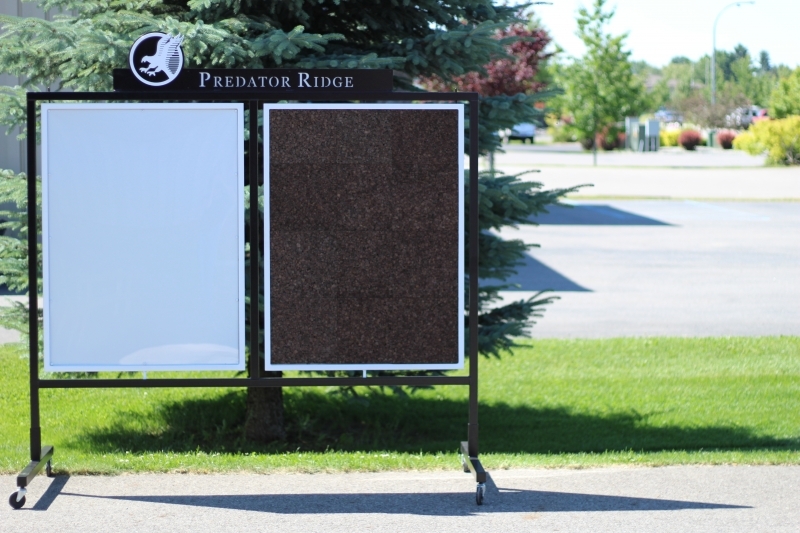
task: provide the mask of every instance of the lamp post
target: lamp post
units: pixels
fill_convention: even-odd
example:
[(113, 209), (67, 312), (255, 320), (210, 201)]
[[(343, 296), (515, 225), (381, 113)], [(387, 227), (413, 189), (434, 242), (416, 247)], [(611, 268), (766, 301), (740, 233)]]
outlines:
[(738, 1), (725, 6), (718, 14), (714, 22), (712, 36), (713, 43), (712, 44), (711, 69), (711, 104), (716, 105), (716, 29), (719, 18), (727, 9), (734, 6), (738, 7), (744, 5), (755, 4), (755, 1)]

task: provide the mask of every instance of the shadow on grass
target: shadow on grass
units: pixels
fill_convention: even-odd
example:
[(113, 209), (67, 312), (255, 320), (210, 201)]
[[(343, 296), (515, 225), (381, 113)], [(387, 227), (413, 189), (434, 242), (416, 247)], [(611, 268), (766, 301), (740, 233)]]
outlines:
[[(284, 394), (288, 439), (284, 442), (267, 445), (246, 441), (242, 431), (245, 409), (245, 392), (234, 391), (209, 399), (196, 399), (162, 404), (148, 415), (120, 411), (116, 422), (107, 428), (87, 428), (69, 445), (101, 452), (129, 451), (135, 453), (161, 451), (254, 452), (343, 450), (417, 452), (452, 452), (467, 435), (467, 406), (465, 401), (398, 396), (377, 393), (358, 398), (352, 398), (299, 389)], [(747, 428), (728, 426), (655, 426), (648, 423), (648, 416), (631, 411), (602, 415), (574, 412), (561, 408), (541, 408), (492, 404), (480, 408), (481, 448), (484, 453), (546, 453), (720, 449), (771, 449), (800, 450), (798, 439), (781, 439), (757, 435)]]

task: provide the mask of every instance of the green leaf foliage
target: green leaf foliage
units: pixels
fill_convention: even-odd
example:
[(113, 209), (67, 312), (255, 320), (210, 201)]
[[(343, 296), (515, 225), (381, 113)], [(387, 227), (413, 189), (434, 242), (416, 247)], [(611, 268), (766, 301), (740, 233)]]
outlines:
[(780, 79), (771, 94), (769, 112), (770, 116), (777, 119), (785, 118), (794, 115), (800, 115), (800, 66), (786, 76)]
[[(0, 170), (0, 231), (0, 282), (14, 292), (25, 292), (28, 288), (28, 257), (27, 178), (25, 174), (17, 174), (9, 170)], [(29, 321), (27, 303), (12, 301), (9, 306), (0, 307), (0, 326), (4, 328), (19, 331), (23, 342), (28, 343)], [(41, 270), (42, 261), (41, 244), (37, 250), (39, 270)], [(41, 346), (43, 336), (43, 329), (39, 328), (39, 342)], [(42, 279), (38, 279), (38, 290), (41, 295)], [(38, 187), (38, 202), (41, 202), (41, 191)], [(42, 310), (39, 308), (39, 320), (42, 320)], [(41, 225), (41, 218), (38, 217), (37, 225)]]

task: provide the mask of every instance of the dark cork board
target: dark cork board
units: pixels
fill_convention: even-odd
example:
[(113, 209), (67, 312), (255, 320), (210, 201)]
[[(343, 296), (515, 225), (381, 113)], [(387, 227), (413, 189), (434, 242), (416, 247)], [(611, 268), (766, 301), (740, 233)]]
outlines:
[(459, 110), (416, 107), (420, 109), (270, 109), (268, 114), (269, 262), (269, 329), (268, 366), (287, 365), (395, 367), (422, 365), (432, 368), (460, 364), (459, 326), (464, 317), (459, 307), (459, 236), (462, 229), (459, 219), (459, 195), (461, 184)]

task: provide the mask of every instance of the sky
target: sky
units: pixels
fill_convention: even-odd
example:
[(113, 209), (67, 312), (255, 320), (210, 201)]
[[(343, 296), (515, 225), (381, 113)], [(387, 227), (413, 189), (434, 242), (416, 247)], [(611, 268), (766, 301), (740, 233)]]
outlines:
[[(694, 60), (712, 52), (712, 32), (715, 18), (720, 11), (734, 0), (609, 0), (607, 6), (616, 7), (616, 14), (610, 23), (610, 32), (615, 35), (628, 32), (627, 47), (632, 53), (632, 60), (643, 60), (657, 67), (665, 65), (675, 56), (685, 56)], [(721, 16), (717, 25), (716, 44), (718, 50), (732, 50), (739, 42), (747, 48), (756, 60), (762, 50), (768, 50), (772, 64), (785, 64), (793, 68), (800, 65), (800, 0), (755, 0), (755, 4), (729, 8)], [(554, 4), (535, 6), (535, 13), (554, 39), (568, 55), (581, 56), (584, 46), (575, 35), (577, 27), (575, 16), (579, 5), (590, 6), (593, 0), (549, 0)]]

